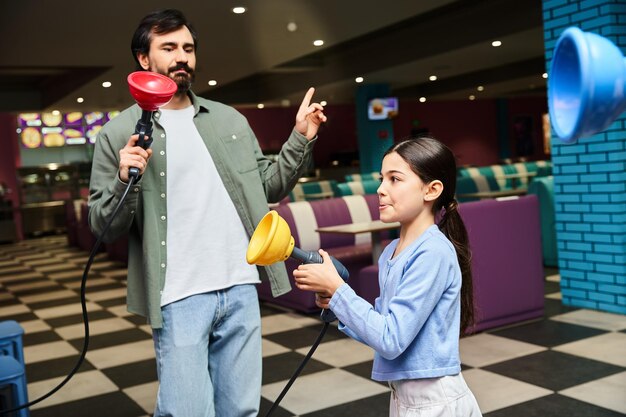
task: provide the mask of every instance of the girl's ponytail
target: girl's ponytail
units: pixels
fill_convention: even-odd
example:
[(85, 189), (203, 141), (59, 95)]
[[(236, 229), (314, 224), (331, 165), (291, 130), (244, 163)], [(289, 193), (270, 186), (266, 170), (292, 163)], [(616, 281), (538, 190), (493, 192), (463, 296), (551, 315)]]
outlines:
[(461, 335), (470, 330), (474, 323), (473, 282), (472, 284), (471, 252), (469, 248), (469, 238), (463, 221), (458, 211), (458, 202), (453, 198), (443, 207), (444, 211), (438, 226), (441, 231), (452, 243), (455, 248), (462, 275), (461, 300)]

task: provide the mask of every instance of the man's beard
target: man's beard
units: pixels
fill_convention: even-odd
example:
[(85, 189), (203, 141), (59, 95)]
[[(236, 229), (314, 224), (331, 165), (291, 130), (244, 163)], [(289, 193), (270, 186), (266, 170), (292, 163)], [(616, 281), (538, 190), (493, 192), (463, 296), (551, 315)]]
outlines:
[[(168, 74), (165, 74), (173, 80), (177, 85), (177, 90), (176, 95), (183, 95), (187, 93), (190, 89), (192, 84), (195, 80), (195, 71), (190, 67), (186, 64), (182, 63), (168, 69)], [(185, 74), (179, 73), (174, 75), (174, 71), (184, 70), (186, 72)]]

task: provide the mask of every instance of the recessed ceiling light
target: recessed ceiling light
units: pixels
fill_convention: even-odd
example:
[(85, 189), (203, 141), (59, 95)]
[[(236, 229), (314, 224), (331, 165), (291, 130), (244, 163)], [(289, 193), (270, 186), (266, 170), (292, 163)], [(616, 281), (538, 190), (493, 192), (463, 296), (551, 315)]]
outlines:
[(259, 103), (257, 106), (258, 109), (263, 109), (265, 107), (263, 103)]
[(474, 95), (470, 95), (469, 98), (469, 100), (475, 100), (475, 96)]
[(426, 102), (427, 98), (426, 100), (426, 97), (420, 97), (419, 100), (419, 102), (423, 103)]
[(60, 111), (58, 110), (53, 110), (51, 113), (56, 116), (57, 115), (61, 114), (60, 113)]
[(322, 46), (324, 43), (324, 41), (320, 39), (318, 40), (313, 41), (313, 45), (316, 46)]
[(543, 73), (542, 76), (545, 80), (546, 79), (548, 78), (548, 73), (546, 72), (547, 73)]
[(83, 103), (84, 101), (85, 100), (81, 97), (78, 97), (76, 101), (79, 103)]
[(289, 22), (287, 25), (287, 30), (290, 32), (295, 32), (297, 29), (298, 28), (296, 23), (294, 22)]
[(232, 10), (233, 13), (238, 14), (242, 14), (246, 12), (246, 8), (244, 7), (234, 7)]
[(217, 85), (217, 81), (215, 80), (209, 80), (208, 83), (209, 86), (213, 86)]
[(494, 41), (492, 43), (493, 48), (494, 47), (498, 47), (502, 45), (502, 42), (498, 40)]
[(431, 75), (429, 78), (430, 81), (435, 81), (437, 80), (437, 76), (435, 75)]
[(321, 107), (322, 106), (326, 106), (327, 105), (327, 101), (324, 100), (320, 102)]
[(484, 86), (478, 86), (477, 88), (477, 92), (478, 90), (479, 92), (484, 90)]
[(112, 84), (110, 83), (112, 82), (106, 81), (102, 83), (102, 87), (107, 88), (111, 87)]
[(360, 77), (356, 77), (355, 80), (356, 83), (362, 83), (364, 80), (364, 78), (359, 76)]

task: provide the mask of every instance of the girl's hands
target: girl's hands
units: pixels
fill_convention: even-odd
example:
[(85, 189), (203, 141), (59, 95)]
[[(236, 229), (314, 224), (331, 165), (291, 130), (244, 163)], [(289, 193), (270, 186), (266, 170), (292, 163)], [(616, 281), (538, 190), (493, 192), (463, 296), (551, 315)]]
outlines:
[[(293, 271), (293, 274), (297, 287), (302, 290), (318, 292), (316, 296), (316, 303), (323, 308), (328, 308), (328, 304), (330, 299), (340, 285), (344, 284), (344, 280), (339, 275), (332, 262), (330, 257), (326, 251), (320, 249), (319, 252), (323, 260), (323, 264), (303, 264)], [(325, 305), (324, 307), (320, 303)]]
[(332, 297), (333, 296), (327, 296), (323, 294), (319, 293), (316, 293), (315, 297), (316, 297), (315, 301), (317, 306), (323, 309), (329, 309), (330, 307), (330, 301)]

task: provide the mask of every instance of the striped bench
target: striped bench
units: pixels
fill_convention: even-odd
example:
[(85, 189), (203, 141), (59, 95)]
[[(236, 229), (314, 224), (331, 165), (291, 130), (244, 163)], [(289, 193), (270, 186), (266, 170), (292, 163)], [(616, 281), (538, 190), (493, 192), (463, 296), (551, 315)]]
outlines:
[(369, 180), (365, 181), (350, 181), (343, 183), (338, 183), (337, 185), (339, 192), (339, 196), (374, 194), (376, 194), (380, 183), (377, 179), (376, 181)]
[[(379, 219), (378, 202), (378, 195), (354, 195), (323, 200), (306, 202), (293, 202), (281, 205), (275, 208), (281, 217), (285, 219), (290, 228), (296, 246), (306, 251), (316, 251), (322, 248), (343, 263), (350, 273), (351, 284), (357, 289), (358, 271), (362, 268), (372, 263), (371, 235), (367, 233), (356, 235), (331, 234), (327, 233), (321, 234), (315, 231), (319, 227), (369, 221)], [(318, 310), (312, 293), (297, 289), (293, 283), (292, 271), (297, 268), (298, 262), (290, 258), (285, 263), (293, 288), (291, 292), (276, 298), (272, 297), (269, 283), (264, 282), (259, 285), (258, 290), (260, 299), (300, 311), (310, 313)], [(383, 243), (389, 237), (383, 234)]]
[(378, 182), (380, 176), (380, 172), (369, 172), (371, 173), (359, 174), (351, 174), (345, 175), (345, 180), (346, 182), (361, 181), (376, 181)]
[(479, 200), (479, 198), (464, 197), (463, 195), (479, 192), (494, 191), (499, 191), (503, 189), (495, 177), (482, 175), (477, 175), (469, 177), (457, 177), (456, 192), (457, 198), (459, 202), (463, 202)]
[[(522, 162), (511, 164), (493, 165), (477, 167), (463, 167), (458, 169), (457, 178), (478, 177), (485, 177), (494, 178), (498, 185), (498, 189), (509, 189), (513, 188), (513, 181), (517, 181), (518, 186), (526, 187), (532, 178), (523, 176), (525, 174), (538, 175), (538, 176), (551, 174), (551, 161), (531, 161), (527, 162)], [(512, 174), (519, 174), (523, 175), (519, 179), (505, 178), (506, 176)]]
[(319, 181), (301, 183), (297, 183), (289, 195), (290, 201), (294, 202), (301, 201), (308, 201), (334, 197), (339, 195), (336, 180), (323, 180)]

